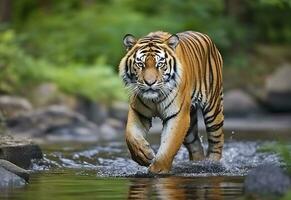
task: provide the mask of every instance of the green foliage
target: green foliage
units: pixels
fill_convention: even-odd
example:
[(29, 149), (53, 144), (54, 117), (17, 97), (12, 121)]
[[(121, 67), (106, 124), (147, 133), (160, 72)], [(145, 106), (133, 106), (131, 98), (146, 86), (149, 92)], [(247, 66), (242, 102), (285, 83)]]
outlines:
[[(244, 12), (236, 15), (226, 15), (225, 0), (199, 0), (195, 1), (187, 0), (182, 2), (177, 0), (161, 0), (158, 5), (155, 0), (144, 1), (124, 0), (98, 1), (85, 4), (78, 1), (53, 1), (53, 3), (42, 5), (39, 9), (35, 8), (35, 0), (25, 0), (26, 4), (18, 0), (15, 8), (20, 14), (15, 16), (14, 20), (17, 28), (20, 32), (18, 40), (27, 52), (35, 57), (40, 57), (55, 63), (63, 65), (69, 62), (93, 64), (98, 56), (106, 57), (109, 64), (116, 66), (124, 53), (121, 40), (126, 33), (131, 33), (139, 37), (156, 30), (162, 30), (175, 33), (186, 30), (195, 30), (208, 33), (225, 56), (227, 62), (231, 63), (233, 52), (248, 50), (254, 41), (291, 42), (291, 25), (284, 20), (291, 18), (291, 9), (287, 0), (249, 0), (242, 3)], [(25, 19), (22, 23), (18, 23), (21, 16)], [(28, 9), (27, 5), (32, 5)]]
[(269, 0), (251, 1), (251, 0), (247, 3), (249, 4), (249, 8), (252, 14), (252, 22), (256, 27), (253, 26), (254, 29), (256, 29), (256, 38), (261, 41), (268, 42), (285, 43), (283, 42), (291, 43), (291, 24), (285, 22), (287, 21), (283, 19), (291, 19), (291, 0)]
[(290, 190), (279, 200), (290, 200), (291, 198), (291, 190)]
[[(14, 40), (15, 35), (13, 31), (7, 31), (0, 34), (0, 66), (1, 70), (0, 77), (0, 91), (7, 93), (16, 92), (15, 90), (20, 85), (22, 81), (25, 81), (25, 79), (32, 79), (37, 78), (34, 73), (30, 73), (30, 66), (36, 64), (33, 59), (25, 54), (18, 46), (13, 40)], [(26, 75), (29, 74), (29, 77)]]
[[(101, 56), (106, 57), (110, 64), (117, 65), (122, 55), (124, 49), (122, 43), (122, 39), (125, 34), (130, 32), (140, 36), (145, 34), (153, 30), (163, 29), (172, 26), (172, 31), (175, 26), (167, 20), (153, 18), (149, 18), (133, 10), (121, 6), (117, 3), (112, 5), (96, 5), (86, 9), (82, 9), (78, 12), (71, 11), (59, 14), (54, 14), (49, 17), (45, 14), (41, 13), (35, 13), (28, 21), (19, 40), (29, 53), (35, 56), (44, 58), (59, 64), (64, 64), (73, 61), (79, 63), (94, 63), (95, 59)], [(44, 42), (43, 38), (47, 40)]]
[[(281, 143), (273, 143), (263, 146), (260, 150), (264, 152), (273, 152), (278, 154), (282, 159), (286, 165), (286, 168), (289, 174), (291, 174), (291, 144), (289, 143), (279, 142)], [(291, 199), (291, 192), (290, 190), (281, 198), (279, 199), (283, 200), (287, 200)]]
[(274, 152), (280, 155), (280, 156), (286, 164), (287, 169), (291, 175), (291, 144), (287, 143), (280, 142), (282, 143), (274, 143), (266, 145), (261, 148), (261, 151), (272, 152)]
[(42, 10), (33, 12), (24, 24), (20, 28), (21, 32), (19, 41), (28, 53), (34, 56), (44, 58), (59, 64), (63, 64), (71, 61), (85, 63), (94, 63), (96, 57), (103, 56), (107, 58), (109, 64), (116, 66), (124, 52), (121, 40), (126, 33), (131, 33), (140, 37), (152, 31), (159, 30), (169, 31), (174, 33), (186, 30), (195, 30), (208, 33), (225, 53), (232, 45), (233, 41), (243, 41), (248, 38), (243, 26), (239, 26), (236, 20), (230, 17), (223, 15), (223, 1), (211, 0), (207, 2), (202, 0), (194, 1), (187, 0), (182, 3), (176, 0), (167, 1), (163, 0), (157, 4), (154, 0), (146, 1), (136, 1), (130, 0), (118, 1), (114, 0), (106, 3), (92, 4), (88, 6), (80, 6), (77, 13), (74, 9), (65, 9), (65, 12), (58, 12), (64, 8), (64, 4), (58, 3), (48, 13)]
[(25, 89), (29, 88), (40, 83), (49, 81), (55, 83), (61, 90), (70, 94), (82, 96), (83, 97), (92, 100), (102, 101), (108, 103), (115, 100), (124, 100), (126, 96), (120, 80), (117, 75), (113, 70), (111, 66), (106, 65), (101, 62), (98, 62), (92, 66), (72, 64), (69, 63), (59, 68), (58, 65), (54, 65), (43, 59), (37, 59), (30, 56), (23, 52), (23, 51), (14, 41), (15, 35), (13, 31), (7, 31), (0, 34), (0, 65), (1, 69), (0, 78), (0, 91), (6, 93), (20, 93), (25, 94)]
[(261, 5), (262, 4), (276, 6), (283, 6), (287, 5), (291, 6), (291, 1), (289, 0), (260, 0)]
[[(228, 0), (183, 0), (162, 0), (158, 2), (154, 0), (141, 1), (129, 0), (106, 0), (84, 1), (73, 0), (65, 1), (51, 0), (47, 1), (27, 0), (14, 0), (12, 6), (10, 23), (0, 24), (0, 30), (14, 30), (14, 32), (8, 31), (1, 34), (0, 55), (0, 91), (5, 92), (13, 92), (21, 90), (23, 86), (33, 85), (48, 79), (57, 83), (65, 91), (92, 99), (103, 99), (120, 98), (119, 89), (116, 72), (118, 64), (125, 51), (122, 42), (123, 36), (128, 32), (140, 37), (152, 31), (162, 30), (174, 33), (189, 30), (194, 30), (207, 33), (215, 42), (223, 55), (225, 66), (225, 71), (238, 76), (243, 72), (249, 71), (256, 77), (260, 77), (255, 71), (250, 60), (257, 43), (264, 43), (291, 44), (291, 24), (287, 19), (291, 18), (291, 0), (239, 0), (237, 5)], [(105, 89), (101, 85), (103, 74), (102, 69), (106, 75), (109, 85), (105, 92), (98, 93)], [(97, 85), (86, 87), (89, 81), (94, 79), (92, 74), (99, 76)], [(102, 57), (106, 61), (102, 64), (96, 64), (96, 59)], [(241, 84), (245, 86), (245, 79), (241, 78)], [(50, 73), (57, 74), (55, 79)], [(82, 83), (76, 83), (78, 79)], [(76, 88), (80, 91), (72, 91)], [(83, 78), (88, 75), (88, 79)]]
[(78, 66), (74, 66), (59, 68), (43, 68), (43, 74), (46, 74), (47, 78), (58, 85), (60, 89), (70, 94), (85, 97), (93, 101), (101, 101), (105, 103), (109, 103), (114, 100), (126, 100), (125, 90), (123, 89), (121, 81), (113, 71), (111, 66), (106, 65), (102, 64), (98, 64), (88, 67)]

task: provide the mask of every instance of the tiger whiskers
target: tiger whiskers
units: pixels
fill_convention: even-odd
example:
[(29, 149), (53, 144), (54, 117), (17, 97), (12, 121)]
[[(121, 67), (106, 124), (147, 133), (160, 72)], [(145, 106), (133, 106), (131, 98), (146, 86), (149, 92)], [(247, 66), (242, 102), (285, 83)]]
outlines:
[(127, 86), (126, 87), (126, 88), (128, 92), (129, 97), (136, 96), (136, 94), (137, 94), (139, 90), (138, 86), (134, 85), (129, 85)]

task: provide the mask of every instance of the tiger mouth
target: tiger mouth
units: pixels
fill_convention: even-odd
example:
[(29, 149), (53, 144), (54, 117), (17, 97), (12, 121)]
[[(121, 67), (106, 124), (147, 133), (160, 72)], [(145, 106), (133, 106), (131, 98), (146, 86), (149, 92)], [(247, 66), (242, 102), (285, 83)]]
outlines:
[(152, 93), (159, 93), (159, 89), (149, 88), (147, 89), (142, 90), (143, 93), (151, 94)]
[(150, 89), (147, 89), (143, 92), (157, 92), (157, 89), (149, 88)]

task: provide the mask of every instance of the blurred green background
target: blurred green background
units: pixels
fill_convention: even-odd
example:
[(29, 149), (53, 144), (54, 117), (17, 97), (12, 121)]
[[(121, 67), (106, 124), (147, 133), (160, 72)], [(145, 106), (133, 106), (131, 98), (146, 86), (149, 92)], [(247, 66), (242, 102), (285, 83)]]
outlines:
[(246, 87), (260, 86), (264, 81), (266, 76), (280, 64), (291, 60), (290, 48), (291, 40), (291, 0), (163, 0), (159, 1), (151, 0), (145, 1), (123, 0), (66, 0), (62, 1), (54, 0), (0, 0), (0, 93), (7, 94), (27, 95), (27, 91), (39, 84), (45, 82), (55, 83), (59, 89), (66, 93), (79, 96), (89, 100), (104, 102), (110, 102), (114, 100), (126, 100), (126, 95), (122, 88), (122, 84), (117, 75), (117, 67), (125, 51), (122, 45), (122, 38), (128, 32), (140, 37), (152, 31), (161, 30), (173, 33), (189, 30), (193, 30), (206, 33), (213, 39), (222, 53), (225, 62), (224, 69), (225, 88)]

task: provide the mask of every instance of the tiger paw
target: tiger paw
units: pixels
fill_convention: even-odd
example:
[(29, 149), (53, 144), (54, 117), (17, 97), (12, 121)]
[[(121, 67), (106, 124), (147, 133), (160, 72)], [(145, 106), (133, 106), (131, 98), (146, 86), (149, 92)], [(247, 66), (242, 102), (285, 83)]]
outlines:
[(205, 157), (203, 153), (204, 152), (194, 152), (196, 153), (191, 153), (189, 154), (190, 160), (195, 161), (199, 161), (205, 159)]
[(155, 153), (154, 152), (147, 141), (143, 138), (127, 137), (126, 140), (129, 150), (131, 154), (132, 159), (139, 164), (143, 166), (149, 166), (154, 158), (155, 157)]
[(169, 173), (170, 169), (171, 166), (170, 166), (166, 164), (164, 164), (161, 162), (154, 161), (149, 167), (148, 169), (149, 173), (156, 174), (165, 174)]
[(207, 157), (209, 160), (215, 161), (219, 161), (221, 158), (221, 154), (215, 153), (209, 153)]

